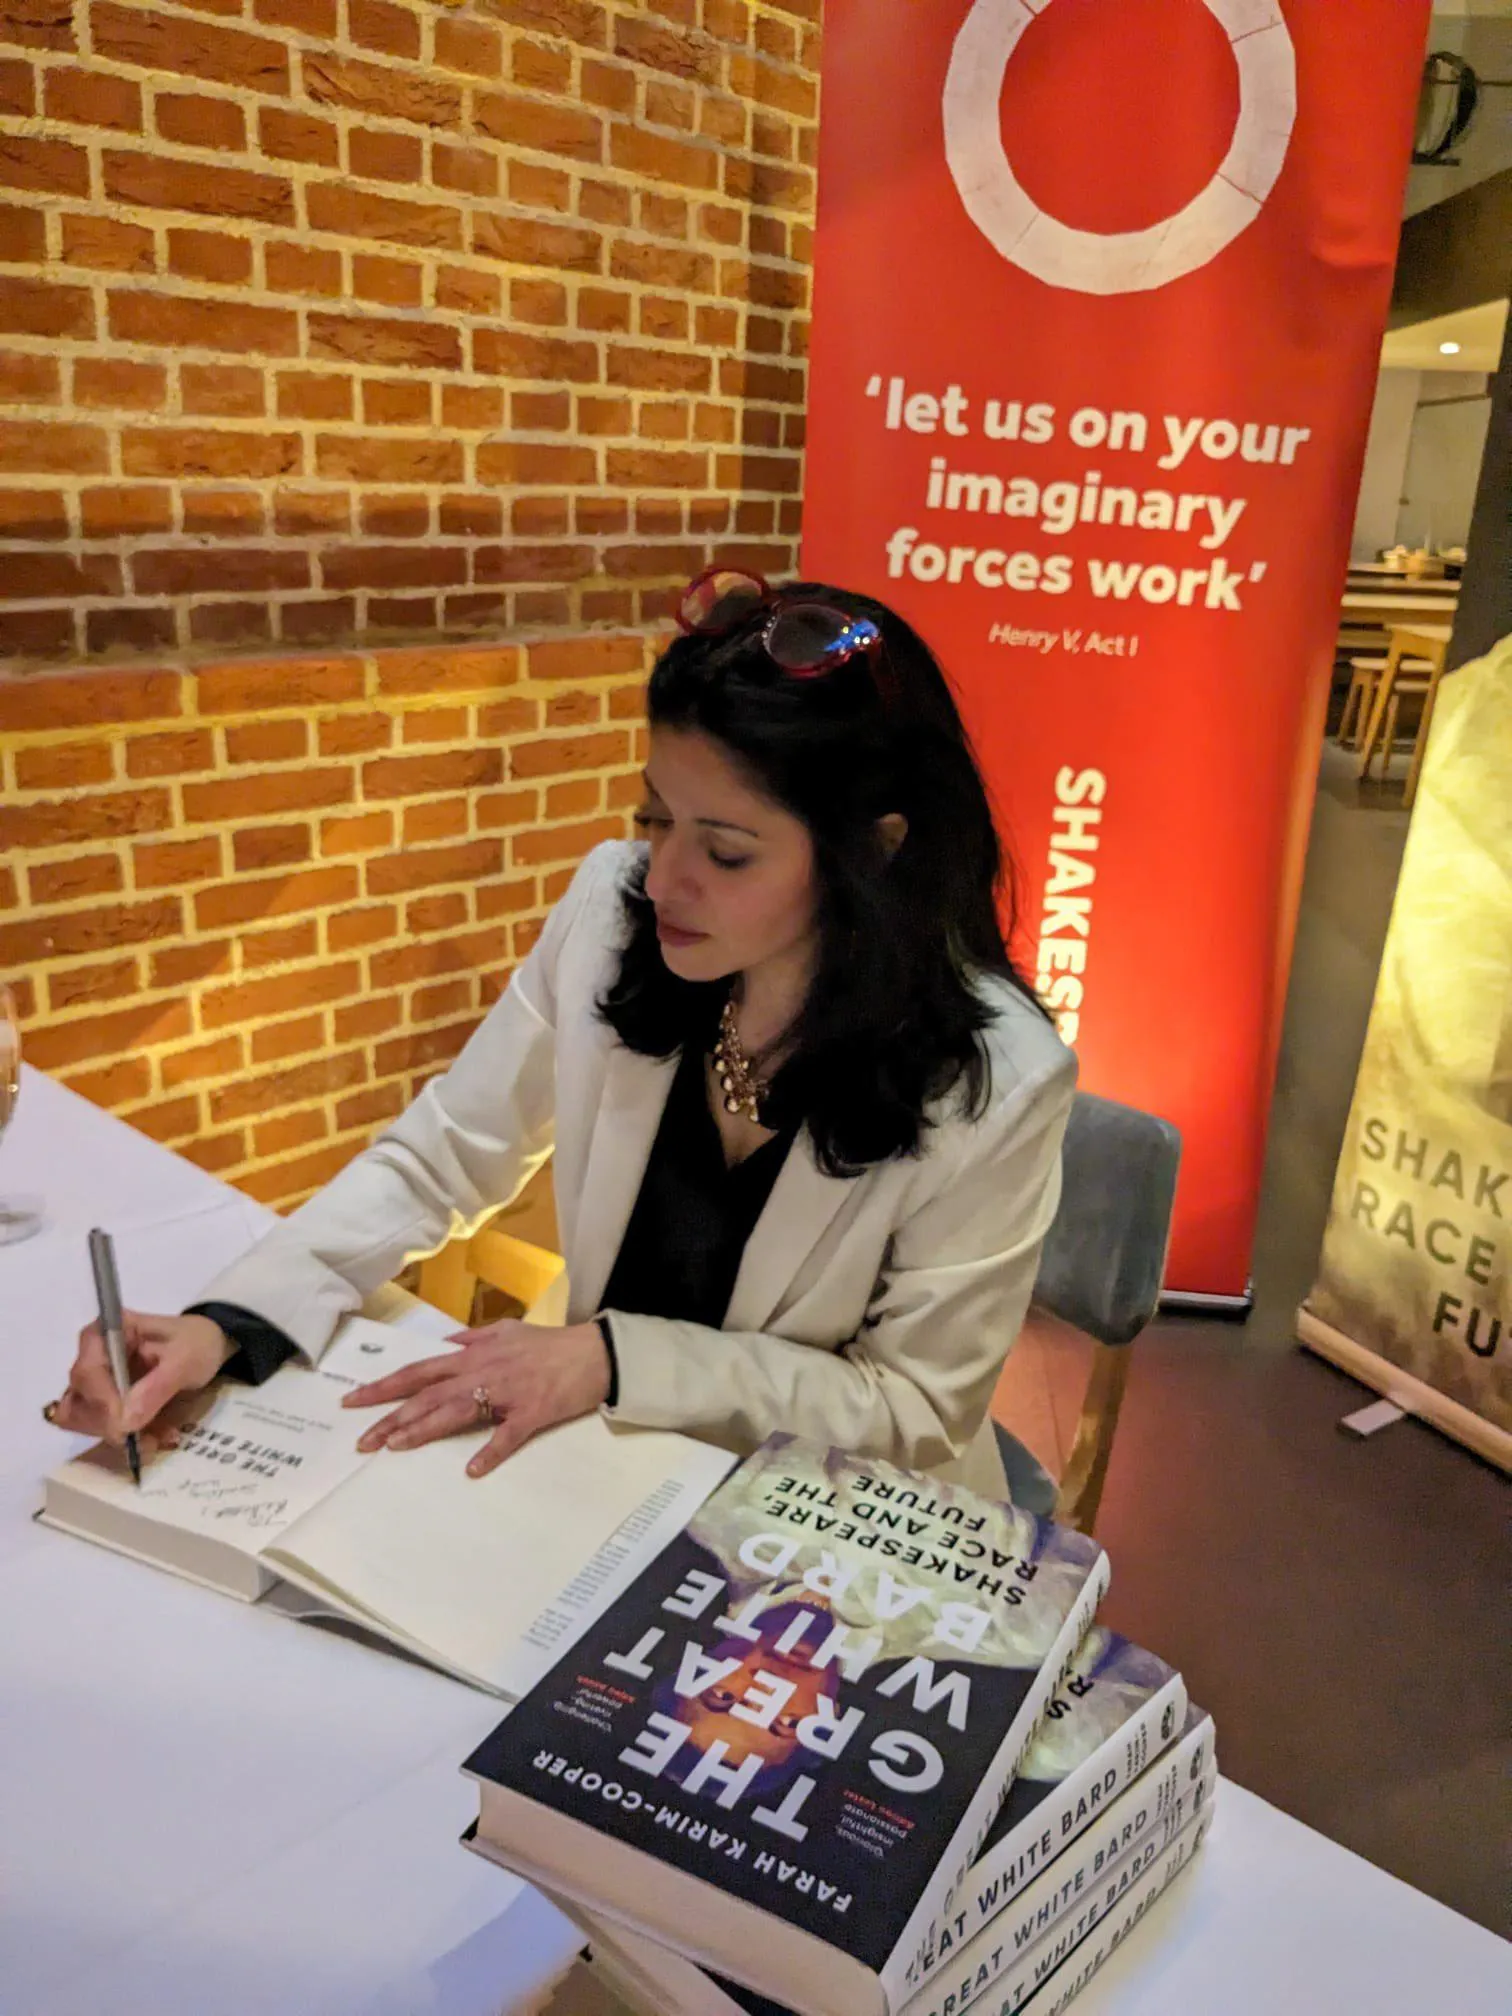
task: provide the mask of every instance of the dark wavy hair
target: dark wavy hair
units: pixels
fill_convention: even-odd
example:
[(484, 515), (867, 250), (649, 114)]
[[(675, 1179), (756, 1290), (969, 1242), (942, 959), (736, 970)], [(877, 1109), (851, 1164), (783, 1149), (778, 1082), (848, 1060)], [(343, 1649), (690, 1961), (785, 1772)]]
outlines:
[[(678, 636), (656, 662), (647, 691), (651, 727), (702, 732), (721, 744), (756, 789), (804, 821), (812, 837), (816, 869), (818, 949), (814, 978), (770, 1094), (774, 1121), (806, 1121), (819, 1165), (832, 1175), (850, 1175), (887, 1158), (919, 1152), (930, 1103), (958, 1089), (964, 1111), (979, 1114), (991, 1089), (982, 1032), (992, 1013), (973, 982), (984, 973), (1002, 977), (1039, 1008), (1033, 989), (1013, 965), (1000, 921), (999, 898), (1012, 921), (1012, 877), (1004, 864), (985, 788), (949, 685), (929, 648), (905, 620), (865, 595), (807, 582), (783, 587), (874, 621), (884, 644), (875, 666), (860, 656), (827, 675), (800, 679), (781, 673), (761, 644), (762, 614), (723, 637)], [(709, 1045), (729, 982), (693, 983), (673, 975), (661, 955), (642, 868), (625, 888), (628, 940), (600, 1009), (625, 1045), (664, 1058), (690, 1042)], [(889, 812), (904, 815), (907, 834), (889, 856), (876, 825)]]

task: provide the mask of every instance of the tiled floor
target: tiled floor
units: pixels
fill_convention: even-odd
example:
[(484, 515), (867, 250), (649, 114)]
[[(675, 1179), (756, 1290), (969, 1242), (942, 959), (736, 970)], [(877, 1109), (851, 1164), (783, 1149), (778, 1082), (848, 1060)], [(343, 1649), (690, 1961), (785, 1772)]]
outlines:
[[(1215, 1713), (1224, 1770), (1268, 1800), (1469, 1916), (1509, 1933), (1504, 1848), (1512, 1833), (1506, 1726), (1505, 1484), (1494, 1472), (1429, 1429), (1407, 1421), (1362, 1444), (1338, 1433), (1338, 1418), (1369, 1397), (1338, 1372), (1294, 1348), (1291, 1316), (1312, 1278), (1406, 827), (1393, 786), (1360, 799), (1348, 760), (1329, 744), (1322, 763), (1254, 1257), (1255, 1311), (1246, 1325), (1163, 1318), (1139, 1340), (1098, 1529), (1116, 1569), (1106, 1619), (1181, 1666), (1196, 1696)], [(1064, 1460), (1079, 1407), (1089, 1348), (1076, 1337), (1036, 1324), (1014, 1350), (993, 1409), (1053, 1469)], [(549, 2006), (549, 2016), (620, 2016), (581, 1967)]]

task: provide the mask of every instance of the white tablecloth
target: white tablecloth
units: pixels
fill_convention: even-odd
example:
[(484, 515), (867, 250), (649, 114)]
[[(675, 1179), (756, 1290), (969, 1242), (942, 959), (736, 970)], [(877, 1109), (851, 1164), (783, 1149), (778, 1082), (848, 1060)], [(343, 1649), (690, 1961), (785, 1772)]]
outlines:
[[(494, 1702), (429, 1670), (230, 1600), (33, 1524), (39, 1477), (77, 1445), (41, 1420), (40, 1405), (60, 1389), (78, 1329), (93, 1313), (85, 1234), (97, 1222), (115, 1235), (127, 1306), (173, 1310), (192, 1297), (272, 1214), (31, 1071), (0, 1154), (0, 1185), (44, 1193), (47, 1227), (27, 1243), (0, 1249), (0, 2011), (5, 2016), (294, 2016), (496, 2016), (532, 2001), (579, 1943), (566, 1921), (534, 1894), (455, 1845), (477, 1805), (457, 1766), (499, 1716)], [(455, 1326), (397, 1294), (386, 1301), (398, 1320), (443, 1334)]]
[[(497, 1716), (491, 1701), (422, 1668), (215, 1595), (32, 1524), (40, 1477), (70, 1446), (40, 1420), (40, 1405), (59, 1390), (77, 1329), (92, 1311), (83, 1233), (99, 1222), (117, 1234), (128, 1305), (181, 1307), (267, 1215), (210, 1177), (29, 1071), (17, 1117), (0, 1151), (0, 1185), (44, 1192), (50, 1224), (35, 1240), (0, 1250), (0, 2013), (16, 2016), (510, 2016), (531, 2006), (577, 1945), (570, 1926), (537, 1896), (455, 1846), (476, 1805), (456, 1767)], [(1512, 1948), (1226, 1782), (1209, 1848), (1077, 2004), (1089, 2016), (1504, 2016), (1512, 2007)], [(441, 1334), (446, 1319), (392, 1297), (385, 1311)]]

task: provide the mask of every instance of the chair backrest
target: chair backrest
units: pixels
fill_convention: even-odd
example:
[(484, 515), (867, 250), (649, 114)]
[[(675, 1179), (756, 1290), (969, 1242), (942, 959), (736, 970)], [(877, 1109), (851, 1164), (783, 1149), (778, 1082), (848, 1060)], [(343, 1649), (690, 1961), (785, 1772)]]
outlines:
[(468, 1238), (455, 1238), (421, 1262), (418, 1284), (419, 1296), (461, 1324), (470, 1324), (479, 1281), (500, 1290), (522, 1305), (523, 1320), (552, 1326), (566, 1323), (566, 1293), (565, 1262), (560, 1255), (487, 1224)]
[(1181, 1147), (1179, 1133), (1169, 1122), (1091, 1093), (1076, 1093), (1063, 1147), (1063, 1186), (1059, 1210), (1044, 1243), (1033, 1299), (1037, 1305), (1105, 1344), (1126, 1345), (1147, 1325), (1157, 1306), (1167, 1251)]

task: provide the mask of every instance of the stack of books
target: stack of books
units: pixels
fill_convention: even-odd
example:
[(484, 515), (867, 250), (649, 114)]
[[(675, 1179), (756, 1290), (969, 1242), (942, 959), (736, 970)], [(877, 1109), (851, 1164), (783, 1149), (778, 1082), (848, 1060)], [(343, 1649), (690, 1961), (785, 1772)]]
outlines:
[(1095, 1540), (956, 1486), (777, 1435), (721, 1482), (686, 1525), (589, 1624), (466, 1763), (480, 1802), (466, 1845), (545, 1889), (582, 1928), (596, 1967), (631, 2007), (652, 2016), (1014, 2016), (1061, 2011), (1196, 1856), (1212, 1818), (1217, 1771), (1212, 1723), (1170, 1666), (1093, 1622), (1110, 1566)]
[(175, 1407), (179, 1446), (151, 1454), (138, 1489), (115, 1450), (87, 1450), (46, 1479), (43, 1520), (237, 1597), (398, 1648), (499, 1697), (506, 1718), (466, 1764), (481, 1797), (470, 1845), (545, 1889), (580, 1925), (602, 1974), (645, 2016), (1000, 2016), (1060, 2011), (1196, 1853), (1208, 1826), (1216, 1777), (1212, 1726), (1168, 1666), (1094, 1624), (1109, 1564), (1094, 1540), (956, 1486), (777, 1435), (746, 1461), (674, 1434), (618, 1434), (595, 1416), (549, 1431), (480, 1483), (466, 1478), (457, 1442), (359, 1457), (346, 1391), (435, 1348), (430, 1338), (354, 1317), (315, 1370), (291, 1363), (256, 1390), (224, 1383)]

